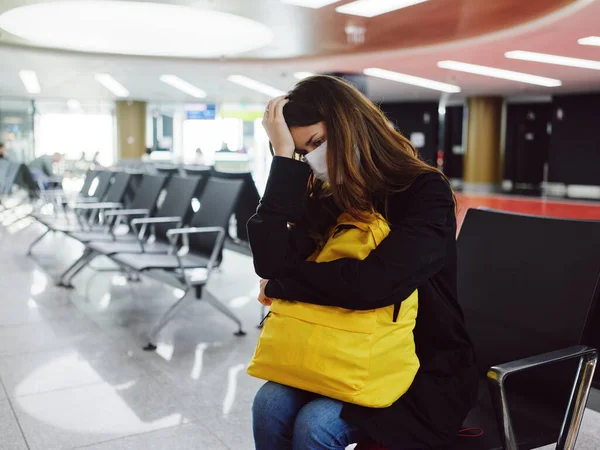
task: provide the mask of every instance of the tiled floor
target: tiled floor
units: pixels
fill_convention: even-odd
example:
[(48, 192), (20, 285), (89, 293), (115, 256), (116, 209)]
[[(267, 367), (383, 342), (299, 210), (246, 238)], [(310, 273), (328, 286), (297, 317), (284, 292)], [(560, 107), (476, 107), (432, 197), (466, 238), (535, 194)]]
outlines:
[[(258, 334), (256, 327), (261, 312), (256, 299), (258, 285), (250, 257), (227, 251), (223, 266), (210, 282), (207, 293), (224, 301), (242, 318), (248, 336), (235, 337), (235, 325), (204, 302), (195, 301), (161, 333), (157, 352), (143, 352), (144, 336), (156, 318), (172, 304), (178, 293), (174, 289), (147, 279), (129, 283), (120, 273), (85, 269), (75, 280), (75, 290), (54, 287), (52, 277), (71, 262), (82, 247), (60, 234), (50, 236), (36, 248), (36, 261), (24, 256), (26, 247), (42, 229), (38, 224), (19, 230), (19, 226), (0, 227), (0, 430), (0, 450), (43, 450), (85, 448), (97, 450), (154, 449), (223, 449), (248, 450), (253, 448), (250, 424), (250, 404), (261, 382), (246, 375), (245, 367), (251, 357)], [(600, 448), (600, 414), (588, 410), (578, 447), (587, 450)], [(98, 259), (92, 264), (96, 270), (111, 267), (106, 260)]]
[[(35, 260), (24, 256), (26, 246), (42, 229), (34, 224), (22, 230), (0, 228), (0, 293), (0, 381), (0, 450), (35, 449), (43, 450), (83, 448), (102, 449), (251, 449), (250, 408), (252, 398), (261, 383), (245, 374), (257, 338), (260, 309), (256, 301), (258, 283), (249, 257), (227, 251), (222, 269), (214, 275), (207, 292), (223, 300), (243, 319), (248, 336), (234, 337), (235, 325), (204, 302), (192, 300), (186, 313), (177, 318), (161, 333), (157, 352), (144, 352), (145, 336), (155, 319), (172, 304), (179, 291), (147, 279), (131, 284), (118, 272), (86, 270), (75, 279), (75, 290), (55, 287), (52, 277), (69, 263), (81, 248), (63, 235), (49, 236), (36, 249)], [(100, 257), (92, 265), (99, 269), (112, 266)]]

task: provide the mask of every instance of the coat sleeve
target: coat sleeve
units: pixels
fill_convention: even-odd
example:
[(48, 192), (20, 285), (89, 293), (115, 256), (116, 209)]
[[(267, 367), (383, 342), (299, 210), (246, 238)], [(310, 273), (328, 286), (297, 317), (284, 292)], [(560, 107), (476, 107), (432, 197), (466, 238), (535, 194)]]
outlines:
[(267, 186), (256, 213), (248, 222), (248, 235), (253, 255), (255, 269), (257, 274), (264, 279), (273, 279), (289, 275), (294, 268), (296, 263), (303, 261), (313, 252), (314, 246), (306, 234), (294, 227), (290, 228), (287, 223), (298, 223), (304, 214), (304, 203), (310, 171), (309, 165), (299, 161), (281, 157), (275, 157), (272, 164)]
[(337, 306), (355, 310), (365, 310), (387, 306), (402, 301), (426, 281), (441, 270), (444, 264), (449, 238), (455, 231), (454, 199), (448, 183), (438, 174), (428, 174), (420, 177), (407, 192), (391, 195), (389, 203), (389, 220), (391, 224), (391, 232), (369, 256), (362, 261), (348, 258), (322, 263), (299, 261), (286, 268), (285, 275), (276, 274), (267, 285), (266, 296), (328, 306)]

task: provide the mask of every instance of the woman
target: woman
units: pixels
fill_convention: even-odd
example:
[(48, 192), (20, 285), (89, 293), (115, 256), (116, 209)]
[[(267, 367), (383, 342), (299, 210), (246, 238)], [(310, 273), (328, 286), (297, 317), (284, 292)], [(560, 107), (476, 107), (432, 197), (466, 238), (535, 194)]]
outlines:
[[(477, 376), (471, 342), (465, 329), (462, 312), (457, 301), (456, 274), (456, 225), (454, 196), (444, 176), (421, 160), (409, 141), (390, 127), (384, 114), (351, 85), (333, 77), (317, 76), (302, 81), (285, 97), (273, 98), (265, 113), (264, 124), (275, 154), (266, 190), (256, 215), (249, 221), (248, 228), (257, 274), (266, 280), (259, 300), (267, 305), (274, 298), (361, 310), (384, 307), (400, 302), (419, 289), (419, 310), (414, 335), (420, 369), (408, 392), (387, 409), (372, 409), (349, 404), (273, 383), (264, 384), (256, 396), (253, 407), (253, 427), (257, 450), (298, 450), (343, 449), (350, 444), (367, 439), (376, 441), (392, 450), (426, 449), (452, 443), (466, 415), (476, 400)], [(390, 223), (391, 233), (365, 260), (343, 259), (325, 263), (307, 262), (306, 258), (314, 252), (342, 210), (360, 219), (365, 211), (377, 211)]]

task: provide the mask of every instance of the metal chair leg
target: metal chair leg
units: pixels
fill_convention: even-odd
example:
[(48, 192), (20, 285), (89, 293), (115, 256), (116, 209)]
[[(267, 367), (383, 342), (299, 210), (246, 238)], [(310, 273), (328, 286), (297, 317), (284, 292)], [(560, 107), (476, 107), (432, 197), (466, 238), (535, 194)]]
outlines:
[(597, 362), (597, 354), (596, 358), (590, 357), (580, 359), (574, 384), (564, 421), (558, 440), (556, 450), (574, 450), (576, 442), (581, 425), (595, 370)]
[(44, 233), (33, 241), (30, 245), (27, 252), (27, 256), (31, 256), (33, 248), (36, 245), (52, 230), (48, 228)]
[(166, 312), (159, 320), (153, 328), (148, 335), (148, 343), (144, 350), (149, 351), (153, 351), (157, 348), (155, 343), (157, 337), (160, 332), (168, 323), (186, 304), (186, 297), (189, 291), (188, 287), (184, 292), (184, 293)]
[(90, 249), (86, 248), (80, 258), (79, 258), (68, 268), (60, 275), (58, 285), (63, 287), (72, 288), (71, 280), (88, 264), (98, 255), (95, 251)]
[(211, 295), (204, 296), (207, 302), (209, 303), (219, 311), (232, 320), (238, 325), (238, 331), (234, 334), (237, 336), (242, 336), (246, 335), (242, 328), (242, 323), (240, 319), (226, 306), (220, 301)]
[(127, 281), (134, 282), (139, 282), (141, 281), (141, 277), (140, 276), (137, 272), (130, 270), (126, 268), (125, 271), (127, 274)]

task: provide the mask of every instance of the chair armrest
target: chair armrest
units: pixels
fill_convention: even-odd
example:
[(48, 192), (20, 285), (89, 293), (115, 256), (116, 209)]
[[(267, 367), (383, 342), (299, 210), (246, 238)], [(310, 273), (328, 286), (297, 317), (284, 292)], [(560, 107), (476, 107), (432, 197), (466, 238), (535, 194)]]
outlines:
[(508, 376), (527, 370), (547, 365), (554, 364), (576, 358), (580, 359), (575, 380), (556, 447), (557, 450), (573, 449), (578, 435), (590, 390), (594, 373), (598, 360), (598, 351), (590, 347), (579, 345), (568, 348), (518, 360), (495, 366), (489, 369), (487, 376), (489, 382), (490, 392), (496, 413), (500, 435), (506, 450), (519, 450), (509, 410), (505, 381)]
[(63, 189), (55, 188), (57, 189), (52, 188), (54, 189), (42, 189), (41, 193), (42, 192), (47, 195), (51, 195), (62, 196), (66, 195), (66, 194)]
[(174, 216), (172, 217), (164, 217), (142, 218), (132, 219), (132, 225), (147, 224), (152, 224), (173, 223), (182, 222), (182, 218)]
[[(170, 223), (175, 223), (179, 227), (181, 226), (183, 219), (180, 217), (172, 216), (174, 217), (159, 217), (149, 218), (151, 217), (133, 219), (131, 222), (131, 226), (137, 236), (142, 252), (144, 252), (144, 245), (142, 237), (145, 235), (146, 226), (150, 224), (150, 225)], [(138, 225), (143, 225), (142, 230), (138, 229)]]
[(217, 233), (223, 231), (225, 231), (223, 227), (193, 227), (189, 228), (177, 228), (171, 229), (167, 231), (167, 236), (171, 236), (183, 234), (191, 234), (208, 233), (212, 232)]
[(151, 212), (147, 209), (119, 209), (115, 210), (107, 211), (104, 214), (105, 217), (118, 216), (116, 217), (129, 216), (133, 216), (137, 215), (148, 216)]
[(579, 345), (568, 348), (530, 357), (495, 366), (489, 369), (487, 376), (492, 383), (503, 384), (506, 378), (510, 375), (529, 369), (552, 363), (556, 363), (583, 356), (597, 354), (597, 350), (583, 345)]
[(69, 207), (74, 208), (80, 205), (84, 204), (93, 203), (97, 203), (101, 200), (95, 197), (77, 197), (74, 202), (70, 203)]
[[(219, 252), (222, 247), (226, 232), (225, 228), (221, 227), (193, 227), (189, 228), (181, 228), (171, 229), (167, 231), (167, 236), (174, 248), (176, 236), (180, 235), (184, 235), (206, 233), (218, 233), (207, 267), (207, 281), (214, 266), (219, 254)], [(178, 253), (175, 251), (174, 253), (177, 259), (183, 274), (184, 267)]]
[(84, 204), (76, 203), (73, 207), (73, 209), (82, 210), (86, 210), (99, 209), (97, 210), (106, 209), (115, 209), (122, 208), (123, 204), (116, 202), (94, 202), (92, 203), (82, 203)]

